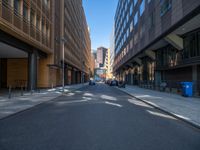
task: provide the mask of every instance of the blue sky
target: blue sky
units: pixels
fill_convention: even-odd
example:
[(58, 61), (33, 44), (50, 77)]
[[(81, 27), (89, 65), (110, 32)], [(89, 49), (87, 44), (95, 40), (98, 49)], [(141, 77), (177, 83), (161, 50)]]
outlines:
[(92, 49), (98, 49), (96, 48), (102, 46), (106, 47), (109, 47), (110, 43), (110, 36), (112, 31), (112, 27), (114, 23), (114, 18), (115, 12), (117, 5), (118, 0), (83, 0), (83, 4), (87, 19), (88, 24), (90, 28), (91, 34)]

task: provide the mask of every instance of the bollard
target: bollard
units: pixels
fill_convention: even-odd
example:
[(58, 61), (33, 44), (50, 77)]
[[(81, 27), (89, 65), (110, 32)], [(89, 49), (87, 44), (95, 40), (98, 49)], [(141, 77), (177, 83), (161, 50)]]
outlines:
[(9, 86), (9, 94), (8, 98), (11, 99), (11, 86)]
[(23, 96), (23, 86), (21, 86), (21, 96)]
[(33, 89), (31, 84), (31, 96), (33, 93)]
[(54, 84), (52, 82), (51, 86), (52, 90), (54, 88)]

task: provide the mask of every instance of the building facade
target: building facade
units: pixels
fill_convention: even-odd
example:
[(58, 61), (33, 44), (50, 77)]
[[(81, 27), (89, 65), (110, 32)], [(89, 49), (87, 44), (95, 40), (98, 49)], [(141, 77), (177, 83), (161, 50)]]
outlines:
[(128, 84), (139, 85), (148, 88), (159, 89), (163, 84), (161, 83), (166, 83), (165, 91), (172, 92), (181, 93), (181, 82), (186, 81), (192, 81), (194, 85), (194, 95), (200, 95), (200, 32), (200, 0), (191, 0), (189, 4), (187, 0), (159, 0), (161, 1), (153, 0), (119, 0), (115, 18), (115, 55), (114, 71), (119, 80), (125, 80)]
[[(88, 80), (89, 79), (89, 75), (91, 71), (91, 45), (89, 29), (82, 4), (82, 0), (59, 0), (61, 1), (55, 3), (55, 6), (56, 10), (61, 10), (55, 13), (55, 17), (56, 21), (54, 22), (59, 22), (55, 28), (54, 33), (55, 31), (55, 47), (59, 52), (54, 55), (55, 59), (57, 60), (56, 65), (60, 66), (64, 62), (65, 66), (65, 84), (74, 84), (84, 82)], [(63, 47), (64, 48), (64, 58), (63, 56)]]
[[(90, 56), (90, 40), (88, 28), (83, 9), (81, 0), (74, 1), (70, 0), (61, 1), (49, 0), (0, 0), (0, 75), (0, 89), (10, 87), (15, 88), (24, 87), (31, 90), (38, 88), (46, 88), (61, 85), (62, 81), (62, 68), (61, 68), (63, 60), (62, 53), (62, 43), (60, 39), (63, 37), (68, 37), (67, 41), (65, 44), (65, 69), (69, 69), (71, 74), (71, 78), (65, 74), (66, 80), (71, 80), (67, 83), (79, 83), (80, 77), (83, 73), (83, 77), (86, 81), (89, 72)], [(72, 19), (70, 21), (66, 20), (70, 18)], [(74, 33), (68, 33), (69, 31)]]
[(110, 69), (111, 77), (114, 78), (113, 73), (114, 73), (113, 69), (114, 65), (115, 53), (115, 41), (114, 43), (115, 39), (115, 35), (114, 37), (115, 34), (114, 25), (110, 36)]

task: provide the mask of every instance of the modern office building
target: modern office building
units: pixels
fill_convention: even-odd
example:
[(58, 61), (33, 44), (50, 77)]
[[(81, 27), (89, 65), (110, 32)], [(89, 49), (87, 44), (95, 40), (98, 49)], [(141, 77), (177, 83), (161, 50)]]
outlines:
[[(64, 49), (64, 53), (65, 75), (65, 84), (74, 84), (78, 83), (83, 82), (89, 79), (91, 55), (91, 45), (89, 29), (82, 4), (82, 0), (61, 0), (57, 2), (55, 2), (55, 6), (56, 10), (61, 10), (59, 11), (55, 11), (55, 22), (56, 22), (54, 33), (55, 31), (55, 49), (59, 51), (54, 56), (54, 57), (56, 61), (55, 64), (58, 65), (63, 63), (63, 47)], [(57, 73), (59, 69), (58, 67), (57, 71)], [(58, 22), (60, 23), (58, 25), (57, 22)], [(54, 66), (53, 64), (53, 68), (55, 68)]]
[(97, 62), (99, 66), (99, 68), (104, 67), (105, 67), (105, 61), (107, 50), (108, 49), (104, 47), (100, 47), (98, 48), (97, 49)]
[(144, 87), (156, 89), (163, 85), (166, 85), (165, 91), (176, 92), (180, 93), (181, 88), (180, 83), (183, 81), (192, 81), (194, 85), (194, 95), (200, 95), (200, 0), (194, 0), (189, 1), (183, 0), (119, 0), (115, 18), (115, 62), (114, 69), (115, 73), (119, 79), (124, 80), (129, 84), (139, 85)]
[(61, 39), (66, 37), (65, 48), (64, 50), (65, 54), (65, 76), (66, 84), (79, 83), (81, 79), (81, 76), (87, 80), (89, 71), (90, 57), (90, 38), (88, 28), (83, 9), (81, 0), (60, 0), (58, 1), (52, 0), (0, 0), (0, 88), (6, 88), (10, 86), (14, 88), (21, 87), (26, 87), (30, 89), (43, 88), (62, 85), (62, 67), (63, 61), (62, 48), (63, 44)]
[(112, 78), (114, 77), (113, 74), (114, 61), (115, 57), (115, 35), (114, 37), (115, 34), (114, 29), (114, 25), (110, 36), (110, 71)]

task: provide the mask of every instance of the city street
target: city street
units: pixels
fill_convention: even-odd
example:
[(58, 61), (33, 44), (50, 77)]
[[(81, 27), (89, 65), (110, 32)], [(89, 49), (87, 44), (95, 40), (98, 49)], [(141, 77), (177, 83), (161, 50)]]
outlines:
[(195, 128), (148, 105), (134, 98), (115, 88), (106, 85), (102, 83), (99, 83), (94, 86), (87, 86), (83, 88), (59, 97), (51, 101), (44, 103), (33, 108), (0, 120), (0, 150), (200, 150), (200, 131)]

